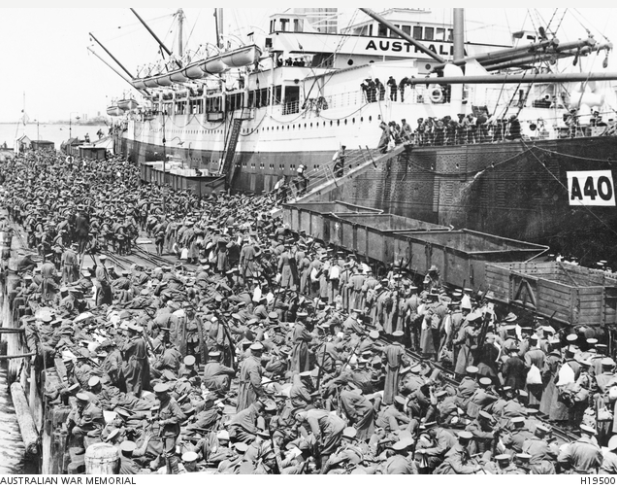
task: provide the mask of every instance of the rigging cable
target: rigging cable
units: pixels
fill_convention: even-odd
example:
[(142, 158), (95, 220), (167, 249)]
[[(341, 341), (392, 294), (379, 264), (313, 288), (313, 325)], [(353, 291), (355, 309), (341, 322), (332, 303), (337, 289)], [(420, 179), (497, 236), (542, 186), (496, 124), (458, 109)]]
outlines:
[[(579, 16), (580, 16), (580, 19), (576, 19), (580, 24), (587, 32), (589, 36), (593, 37), (590, 30), (584, 25), (582, 21), (586, 21), (589, 25), (593, 25), (592, 23), (588, 21), (584, 15), (578, 10), (580, 9), (573, 9), (575, 13)], [(602, 32), (594, 26), (594, 29), (598, 32), (600, 36), (604, 38), (606, 42), (611, 42), (609, 38)]]
[(189, 42), (197, 25), (198, 22), (201, 15), (202, 9), (200, 9), (196, 19), (187, 39), (186, 44), (187, 46)]
[(557, 35), (565, 19), (567, 13), (569, 9), (567, 8), (565, 8), (565, 10), (563, 14), (556, 30), (554, 34)]

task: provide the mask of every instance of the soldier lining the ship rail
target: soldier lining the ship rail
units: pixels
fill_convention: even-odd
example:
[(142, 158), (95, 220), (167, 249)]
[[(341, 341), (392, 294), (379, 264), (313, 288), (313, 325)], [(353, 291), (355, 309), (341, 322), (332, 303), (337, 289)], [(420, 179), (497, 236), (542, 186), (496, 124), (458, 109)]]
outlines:
[[(45, 154), (44, 164), (25, 153), (1, 168), (3, 202), (17, 230), (23, 222), (54, 237), (61, 217), (83, 211), (88, 224), (88, 248), (103, 248), (104, 221), (130, 215), (145, 217), (141, 234), (156, 238), (160, 253), (168, 257), (174, 247), (188, 252), (150, 267), (128, 263), (124, 271), (110, 267), (114, 255), (93, 256), (93, 269), (84, 269), (84, 255), (78, 252), (79, 276), (74, 275), (68, 258), (61, 271), (47, 260), (40, 269), (34, 261), (7, 283), (25, 329), (39, 341), (50, 369), (60, 360), (67, 374), (59, 382), (42, 385), (50, 407), (68, 413), (68, 423), (55, 425), (73, 473), (84, 469), (80, 455), (93, 443), (104, 442), (117, 447), (125, 470), (138, 473), (207, 471), (229, 474), (369, 474), (464, 473), (519, 474), (614, 472), (616, 373), (600, 329), (576, 327), (559, 332), (542, 316), (525, 321), (511, 310), (493, 303), (493, 295), (443, 284), (436, 266), (424, 277), (415, 277), (399, 262), (381, 271), (354, 255), (317, 242), (304, 234), (295, 235), (271, 214), (272, 198), (219, 195), (200, 200), (190, 193), (165, 191), (166, 207), (162, 205), (163, 189), (140, 183), (136, 168), (116, 159), (101, 167), (89, 162), (67, 168), (62, 157)], [(566, 442), (554, 434), (567, 424), (584, 432), (577, 442)], [(68, 219), (70, 246), (83, 238)], [(415, 360), (404, 349), (410, 346), (427, 357)], [(461, 383), (450, 382), (446, 367)]]

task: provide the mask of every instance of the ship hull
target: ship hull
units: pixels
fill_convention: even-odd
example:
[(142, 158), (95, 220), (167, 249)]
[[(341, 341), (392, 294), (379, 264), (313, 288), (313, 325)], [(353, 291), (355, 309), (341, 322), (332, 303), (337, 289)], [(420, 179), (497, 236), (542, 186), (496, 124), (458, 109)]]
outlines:
[[(600, 260), (617, 259), (616, 234), (610, 229), (617, 229), (617, 213), (614, 207), (598, 208), (570, 207), (567, 173), (573, 171), (610, 170), (617, 181), (617, 162), (612, 162), (617, 150), (617, 137), (590, 138), (537, 141), (531, 143), (515, 142), (446, 147), (415, 148), (397, 160), (378, 165), (336, 189), (327, 198), (382, 209), (387, 212), (442, 225), (471, 229), (510, 238), (549, 245), (554, 249), (592, 264)], [(305, 163), (310, 168), (332, 164), (332, 151), (300, 151), (292, 153), (269, 152), (259, 153), (237, 152), (235, 160), (237, 168), (233, 191), (259, 193), (271, 191), (281, 177), (293, 178), (295, 164)], [(136, 162), (161, 160), (163, 150), (161, 146), (118, 138), (119, 150)], [(190, 161), (192, 166), (216, 172), (221, 152), (168, 148), (166, 154)]]
[[(234, 161), (238, 169), (234, 179), (232, 191), (236, 192), (262, 194), (270, 192), (281, 178), (289, 179), (297, 176), (297, 165), (304, 164), (313, 170), (332, 160), (332, 151), (306, 151), (292, 153), (270, 152), (250, 153), (237, 151)], [(212, 175), (219, 171), (219, 163), (222, 156), (221, 151), (166, 147), (165, 152), (169, 159), (183, 160), (189, 162), (191, 167), (209, 171)], [(120, 138), (116, 138), (116, 149), (118, 153), (130, 158), (132, 162), (140, 163), (144, 162), (159, 161), (163, 160), (163, 146)]]

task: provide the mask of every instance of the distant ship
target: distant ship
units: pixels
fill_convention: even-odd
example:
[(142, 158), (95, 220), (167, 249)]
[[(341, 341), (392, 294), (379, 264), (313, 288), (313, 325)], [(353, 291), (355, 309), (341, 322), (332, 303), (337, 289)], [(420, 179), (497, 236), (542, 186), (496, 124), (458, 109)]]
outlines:
[[(375, 170), (367, 183), (359, 178), (353, 198), (402, 215), (527, 240), (571, 244), (562, 226), (579, 218), (586, 223), (584, 233), (605, 231), (615, 217), (611, 209), (572, 208), (567, 191), (567, 171), (605, 170), (614, 172), (612, 160), (615, 149), (615, 95), (609, 83), (617, 77), (606, 69), (612, 45), (589, 38), (561, 44), (548, 27), (534, 32), (521, 31), (507, 37), (486, 25), (479, 39), (464, 39), (464, 10), (456, 8), (452, 23), (427, 9), (392, 9), (379, 14), (361, 8), (370, 18), (339, 31), (336, 9), (303, 9), (271, 16), (269, 33), (261, 38), (255, 32), (247, 45), (218, 44), (187, 57), (181, 45), (165, 65), (147, 67), (129, 81), (145, 96), (140, 108), (124, 108), (117, 137), (118, 150), (139, 162), (161, 160), (164, 153), (207, 175), (223, 175), (230, 190), (257, 194), (272, 191), (282, 178), (293, 180), (300, 165), (306, 166), (308, 176), (322, 173), (343, 145), (351, 158), (361, 149), (376, 149), (381, 132), (380, 124), (405, 120), (412, 126), (414, 148), (398, 160), (405, 173), (396, 180), (391, 172)], [(603, 72), (562, 74), (556, 72), (560, 59), (580, 66), (587, 56), (604, 56)], [(223, 10), (215, 9), (220, 22)]]

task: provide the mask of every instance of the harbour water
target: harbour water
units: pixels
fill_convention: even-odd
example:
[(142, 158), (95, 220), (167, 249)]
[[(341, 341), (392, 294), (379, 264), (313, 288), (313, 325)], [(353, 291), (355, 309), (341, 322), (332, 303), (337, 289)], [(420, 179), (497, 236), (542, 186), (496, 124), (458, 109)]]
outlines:
[(35, 123), (30, 123), (26, 125), (14, 123), (0, 123), (0, 147), (6, 142), (8, 147), (13, 147), (16, 139), (25, 134), (32, 140), (47, 140), (55, 143), (56, 149), (60, 149), (60, 145), (70, 138), (70, 134), (81, 139), (87, 134), (89, 135), (91, 140), (94, 141), (98, 138), (96, 134), (100, 129), (104, 135), (108, 135), (109, 129), (103, 125), (77, 125), (73, 124), (70, 128), (68, 124), (52, 124), (42, 123), (38, 125)]

